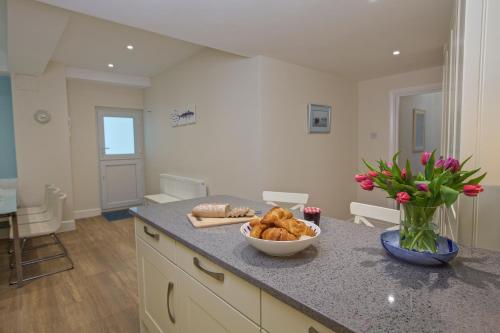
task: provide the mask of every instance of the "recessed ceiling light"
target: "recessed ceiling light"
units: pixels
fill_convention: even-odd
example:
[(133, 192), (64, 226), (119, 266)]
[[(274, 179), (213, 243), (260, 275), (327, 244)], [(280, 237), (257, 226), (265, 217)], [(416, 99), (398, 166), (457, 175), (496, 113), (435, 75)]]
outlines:
[(399, 55), (400, 55), (401, 52), (399, 50), (395, 50), (391, 53), (396, 56)]
[(134, 48), (134, 46), (130, 44), (125, 47), (129, 50), (133, 50)]
[(109, 63), (108, 66), (110, 68), (114, 68), (114, 64), (113, 63)]

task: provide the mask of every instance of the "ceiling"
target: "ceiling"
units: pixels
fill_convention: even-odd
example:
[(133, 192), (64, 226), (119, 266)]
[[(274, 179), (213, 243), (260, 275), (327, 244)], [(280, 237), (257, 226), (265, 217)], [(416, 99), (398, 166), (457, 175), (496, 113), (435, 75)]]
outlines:
[[(52, 56), (52, 60), (63, 63), (67, 66), (100, 71), (107, 71), (115, 73), (150, 77), (161, 72), (167, 68), (188, 57), (200, 51), (204, 47), (150, 32), (80, 14), (71, 13), (67, 26)], [(131, 51), (126, 48), (130, 44), (135, 48)], [(110, 62), (115, 65), (112, 69), (107, 66)]]
[[(333, 73), (356, 80), (361, 80), (438, 65), (442, 64), (442, 48), (447, 40), (453, 0), (250, 0), (189, 0), (37, 0), (46, 3), (198, 44), (246, 56), (265, 55), (309, 67)], [(401, 55), (396, 57), (391, 54), (394, 49), (401, 49)], [(101, 39), (98, 33), (88, 37), (88, 43), (93, 38)], [(69, 49), (57, 53), (71, 53)]]

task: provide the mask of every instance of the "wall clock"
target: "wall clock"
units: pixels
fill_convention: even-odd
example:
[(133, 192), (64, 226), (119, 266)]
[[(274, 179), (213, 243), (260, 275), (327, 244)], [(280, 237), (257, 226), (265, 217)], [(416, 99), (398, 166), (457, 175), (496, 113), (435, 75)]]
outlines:
[(35, 112), (34, 117), (35, 121), (41, 124), (45, 124), (49, 122), (51, 120), (51, 116), (49, 112), (44, 110), (39, 110)]

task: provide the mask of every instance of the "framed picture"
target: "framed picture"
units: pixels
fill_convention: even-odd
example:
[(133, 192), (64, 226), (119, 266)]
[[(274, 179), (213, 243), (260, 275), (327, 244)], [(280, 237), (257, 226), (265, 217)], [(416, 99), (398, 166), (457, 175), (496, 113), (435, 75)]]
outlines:
[(308, 129), (309, 133), (330, 133), (331, 123), (331, 118), (332, 108), (331, 106), (314, 104), (308, 104)]
[(413, 152), (423, 152), (425, 149), (425, 115), (426, 111), (421, 109), (413, 109)]
[(186, 125), (192, 124), (196, 123), (196, 105), (189, 105), (189, 106), (177, 109), (175, 109), (171, 110), (170, 115), (170, 122), (172, 127), (176, 127)]

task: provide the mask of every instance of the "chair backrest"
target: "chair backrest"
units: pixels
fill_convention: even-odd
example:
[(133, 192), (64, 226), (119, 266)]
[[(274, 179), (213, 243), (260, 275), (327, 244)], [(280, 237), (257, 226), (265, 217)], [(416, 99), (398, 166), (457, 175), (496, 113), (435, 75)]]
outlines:
[(63, 218), (63, 210), (65, 201), (67, 197), (67, 195), (63, 193), (56, 193), (53, 197), (54, 209), (53, 213), (52, 218), (47, 224), (46, 229), (47, 227), (47, 233), (49, 233), (56, 232), (61, 226)]
[(292, 207), (289, 208), (292, 210), (300, 209), (298, 210), (303, 211), (304, 207), (308, 200), (310, 194), (304, 193), (297, 193), (281, 192), (267, 191), (263, 191), (262, 195), (263, 199), (266, 203), (274, 206), (278, 206), (277, 202), (283, 203), (287, 203), (296, 204)]
[(190, 178), (166, 174), (160, 174), (160, 188), (161, 192), (180, 199), (190, 199), (199, 197), (203, 197), (207, 196), (207, 189), (206, 185), (204, 181)]
[(354, 214), (354, 223), (358, 224), (362, 223), (373, 228), (373, 224), (368, 221), (367, 218), (373, 219), (394, 224), (399, 224), (400, 220), (400, 211), (398, 210), (382, 207), (359, 203), (355, 202), (351, 202), (350, 207), (350, 211), (353, 216)]
[(54, 186), (55, 187), (49, 187), (46, 193), (47, 197), (47, 211), (50, 215), (52, 220), (57, 214), (57, 210), (58, 198), (61, 194), (60, 189)]
[(60, 191), (60, 189), (53, 184), (46, 184), (45, 186), (44, 201), (42, 206), (47, 209), (49, 205), (49, 198), (52, 192), (54, 192), (56, 193)]

